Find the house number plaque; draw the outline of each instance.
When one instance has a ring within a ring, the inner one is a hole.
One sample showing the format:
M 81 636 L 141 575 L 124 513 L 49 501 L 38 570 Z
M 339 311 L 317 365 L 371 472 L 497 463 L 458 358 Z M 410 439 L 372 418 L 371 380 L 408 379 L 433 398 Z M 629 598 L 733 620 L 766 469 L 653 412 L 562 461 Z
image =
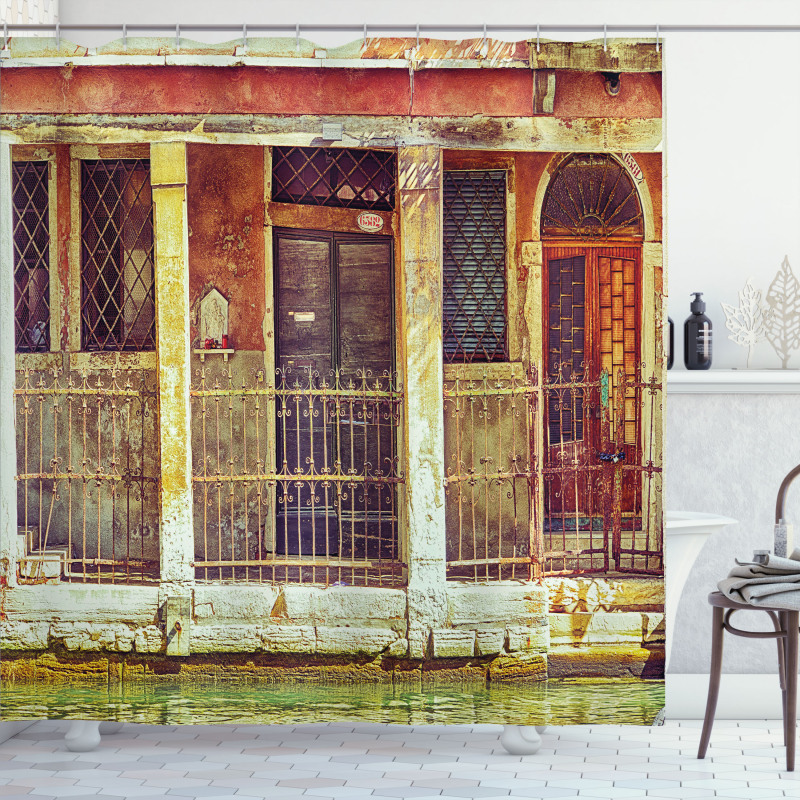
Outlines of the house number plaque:
M 356 221 L 358 226 L 362 231 L 369 232 L 378 232 L 383 229 L 384 222 L 382 217 L 378 214 L 371 212 L 361 212 L 358 216 Z

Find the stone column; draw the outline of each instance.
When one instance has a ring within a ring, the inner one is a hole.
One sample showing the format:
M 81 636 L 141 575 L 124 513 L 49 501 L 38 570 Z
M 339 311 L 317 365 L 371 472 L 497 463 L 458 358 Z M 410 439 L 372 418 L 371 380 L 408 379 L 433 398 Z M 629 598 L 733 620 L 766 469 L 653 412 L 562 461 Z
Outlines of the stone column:
M 154 215 L 158 374 L 160 405 L 160 456 L 161 478 L 160 525 L 161 579 L 167 594 L 181 594 L 180 587 L 193 583 L 194 538 L 192 512 L 190 385 L 190 360 L 187 185 L 186 143 L 182 142 L 161 142 L 151 144 L 150 157 Z
M 401 208 L 401 310 L 398 325 L 404 336 L 401 353 L 406 403 L 404 422 L 405 456 L 404 472 L 406 477 L 404 514 L 407 539 L 409 656 L 417 659 L 427 656 L 431 630 L 444 627 L 447 611 L 445 552 L 446 548 L 444 481 L 442 303 L 441 154 L 437 146 L 400 147 L 398 153 Z
M 12 179 L 12 163 L 11 144 L 1 142 L 0 147 L 0 577 L 4 577 L 9 586 L 16 586 L 17 499 L 15 475 L 16 471 L 15 406 L 13 392 L 15 387 L 14 278 Z

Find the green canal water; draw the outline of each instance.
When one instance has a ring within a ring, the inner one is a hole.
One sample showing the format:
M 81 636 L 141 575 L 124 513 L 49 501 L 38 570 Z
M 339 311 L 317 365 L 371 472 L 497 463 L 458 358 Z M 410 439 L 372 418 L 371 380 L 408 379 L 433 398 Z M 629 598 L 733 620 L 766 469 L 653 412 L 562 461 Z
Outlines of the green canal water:
M 629 724 L 650 725 L 665 702 L 663 681 L 632 681 L 582 678 L 545 681 L 534 685 L 481 687 L 462 685 L 424 689 L 387 685 L 253 684 L 189 684 L 142 683 L 120 687 L 104 684 L 78 686 L 59 684 L 13 684 L 4 686 L 0 698 L 0 709 L 3 719 L 100 719 L 152 724 L 298 724 L 323 721 L 350 720 L 410 725 L 431 724 Z

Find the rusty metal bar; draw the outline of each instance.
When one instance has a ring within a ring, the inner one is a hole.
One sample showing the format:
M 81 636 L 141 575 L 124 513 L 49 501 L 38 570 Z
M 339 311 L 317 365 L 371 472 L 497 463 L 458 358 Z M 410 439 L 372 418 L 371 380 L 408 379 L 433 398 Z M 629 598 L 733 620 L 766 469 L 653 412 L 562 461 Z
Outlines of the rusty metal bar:
M 403 34 L 411 38 L 435 34 L 472 33 L 477 37 L 495 33 L 513 33 L 526 34 L 532 40 L 543 34 L 595 33 L 599 36 L 646 34 L 657 39 L 656 47 L 663 46 L 663 35 L 667 33 L 785 33 L 800 32 L 800 24 L 670 24 L 646 23 L 615 23 L 465 24 L 454 23 L 450 24 L 370 24 L 370 32 L 374 37 L 378 34 Z M 94 31 L 115 33 L 124 30 L 129 34 L 175 31 L 175 22 L 162 24 L 116 23 L 10 23 L 5 26 L 6 34 L 18 32 Z M 302 32 L 327 32 L 363 34 L 364 22 L 335 24 L 302 23 Z M 248 36 L 257 32 L 299 36 L 300 25 L 295 23 L 253 24 L 247 22 Z M 223 32 L 242 33 L 242 24 L 197 24 L 180 24 L 181 33 L 200 32 Z

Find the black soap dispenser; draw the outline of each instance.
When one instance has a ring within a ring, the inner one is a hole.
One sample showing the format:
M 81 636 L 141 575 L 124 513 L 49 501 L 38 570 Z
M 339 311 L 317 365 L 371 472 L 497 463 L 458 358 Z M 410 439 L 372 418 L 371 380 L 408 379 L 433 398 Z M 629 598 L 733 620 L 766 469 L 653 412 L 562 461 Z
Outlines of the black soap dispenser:
M 687 370 L 706 370 L 710 368 L 712 360 L 712 322 L 705 314 L 706 305 L 702 299 L 702 292 L 694 292 L 694 299 L 690 306 L 691 314 L 684 323 L 684 360 Z

